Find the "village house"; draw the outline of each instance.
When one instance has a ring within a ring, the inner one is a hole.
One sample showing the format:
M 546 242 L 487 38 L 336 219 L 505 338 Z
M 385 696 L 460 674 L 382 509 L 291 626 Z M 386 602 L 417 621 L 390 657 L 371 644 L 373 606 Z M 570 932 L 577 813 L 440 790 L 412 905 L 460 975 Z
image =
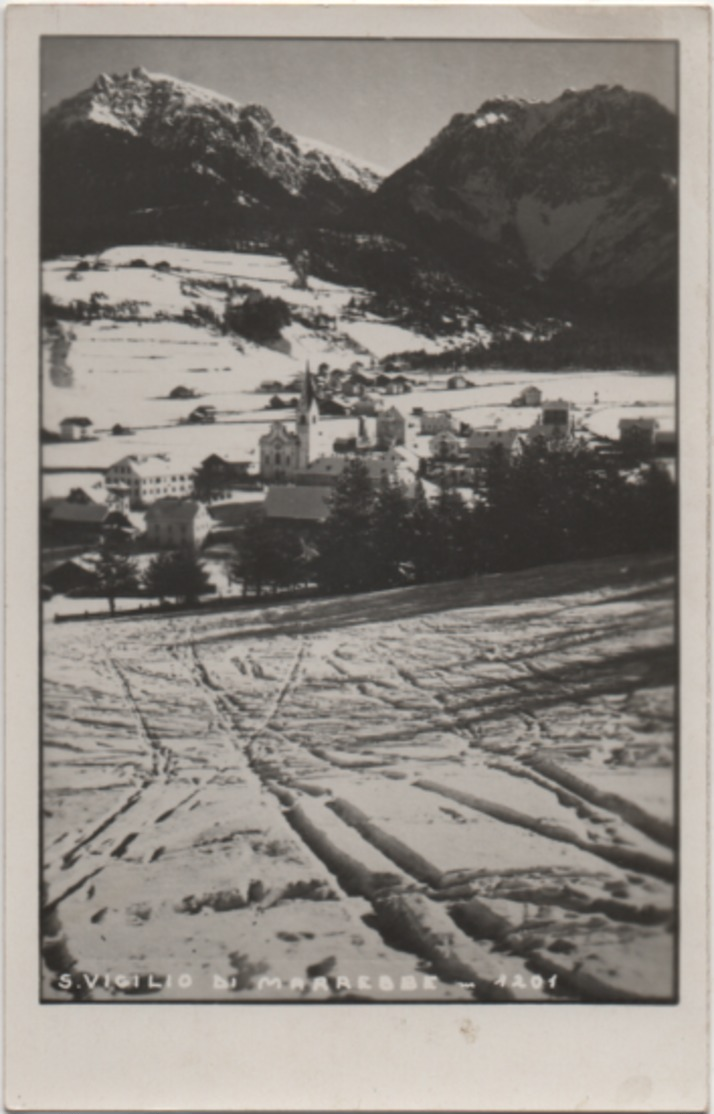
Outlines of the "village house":
M 393 445 L 411 445 L 415 440 L 417 429 L 416 421 L 413 416 L 405 416 L 397 407 L 393 406 L 377 416 L 376 429 L 376 446 L 377 450 L 385 451 Z
M 639 417 L 637 418 L 624 418 L 619 421 L 620 442 L 624 445 L 628 442 L 636 442 L 641 445 L 645 445 L 650 448 L 654 446 L 656 433 L 659 428 L 658 420 L 651 418 Z
M 90 437 L 93 424 L 91 420 L 85 417 L 68 417 L 60 422 L 60 436 L 62 441 L 75 441 L 86 440 Z
M 429 443 L 429 448 L 431 456 L 438 460 L 456 460 L 463 456 L 466 450 L 466 440 L 460 437 L 451 429 L 444 429 L 434 434 Z
M 187 421 L 192 424 L 210 424 L 216 421 L 215 407 L 208 405 L 203 405 L 194 409 L 188 416 Z
M 527 385 L 522 390 L 512 401 L 511 405 L 519 407 L 529 407 L 540 406 L 542 401 L 542 392 L 537 386 Z
M 410 381 L 403 374 L 393 374 L 379 373 L 375 379 L 375 386 L 388 395 L 399 395 L 411 392 L 412 388 Z
M 54 544 L 65 544 L 86 545 L 98 542 L 108 530 L 119 531 L 127 538 L 135 537 L 141 530 L 142 524 L 134 520 L 128 513 L 128 500 L 115 494 L 114 488 L 103 492 L 107 500 L 92 497 L 82 488 L 73 488 L 65 498 L 47 498 L 42 505 L 43 535 L 44 541 Z
M 450 390 L 457 390 L 469 388 L 474 385 L 461 374 L 451 376 L 447 380 L 447 388 Z
M 250 466 L 250 461 L 243 459 L 234 460 L 222 455 L 214 453 L 204 459 L 197 470 L 203 483 L 214 492 L 213 499 L 229 499 L 236 489 L 243 487 L 250 482 L 249 470 Z
M 490 428 L 492 429 L 476 429 L 471 432 L 466 443 L 466 450 L 471 464 L 476 466 L 486 464 L 492 449 L 498 445 L 508 457 L 516 456 L 521 450 L 523 443 L 523 434 L 520 430 Z
M 180 548 L 185 547 L 198 550 L 213 526 L 213 521 L 204 504 L 194 499 L 164 498 L 152 504 L 146 512 L 146 539 L 149 545 L 155 548 Z
M 456 427 L 456 423 L 452 414 L 449 411 L 443 410 L 441 411 L 423 411 L 419 414 L 420 430 L 421 434 L 435 434 L 444 430 L 450 430 L 455 431 Z
M 375 417 L 384 411 L 384 404 L 383 399 L 377 396 L 369 395 L 361 398 L 351 406 L 351 415 L 358 416 Z
M 129 455 L 122 458 L 108 469 L 106 475 L 107 486 L 128 486 L 130 506 L 136 508 L 151 504 L 159 499 L 172 496 L 179 497 L 191 495 L 193 491 L 193 470 L 173 462 L 167 454 L 154 455 Z
M 548 401 L 542 403 L 541 413 L 538 420 L 531 428 L 529 435 L 531 439 L 544 438 L 549 442 L 566 439 L 572 436 L 575 426 L 575 417 L 573 404 L 563 399 Z
M 48 589 L 48 596 L 55 594 L 93 594 L 99 588 L 99 578 L 93 561 L 78 557 L 52 562 L 43 569 L 41 580 L 42 588 Z

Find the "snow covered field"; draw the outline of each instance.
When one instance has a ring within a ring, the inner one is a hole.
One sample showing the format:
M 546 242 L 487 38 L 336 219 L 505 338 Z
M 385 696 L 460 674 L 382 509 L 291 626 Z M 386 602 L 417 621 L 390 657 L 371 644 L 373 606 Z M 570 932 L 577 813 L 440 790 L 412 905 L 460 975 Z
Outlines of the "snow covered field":
M 587 562 L 371 595 L 212 615 L 46 625 L 44 724 L 44 997 L 51 1000 L 381 1000 L 669 1000 L 674 993 L 673 570 L 670 559 L 651 557 Z
M 173 452 L 193 468 L 210 452 L 225 452 L 255 461 L 258 440 L 275 418 L 292 421 L 290 413 L 265 410 L 269 396 L 256 390 L 264 380 L 292 381 L 309 360 L 314 370 L 324 359 L 330 366 L 347 368 L 357 359 L 367 363 L 397 351 L 434 351 L 452 342 L 435 342 L 394 324 L 347 311 L 350 299 L 363 292 L 311 278 L 309 291 L 295 290 L 293 269 L 280 257 L 141 245 L 110 249 L 100 257 L 107 270 L 75 271 L 77 257 L 48 261 L 43 269 L 43 289 L 57 304 L 104 294 L 102 304 L 116 306 L 127 299 L 138 303 L 138 321 L 63 322 L 64 339 L 48 338 L 43 346 L 43 426 L 56 431 L 63 417 L 86 416 L 93 420 L 97 441 L 44 445 L 43 464 L 48 469 L 105 468 L 127 453 Z M 473 426 L 523 427 L 532 424 L 537 411 L 508 405 L 526 383 L 536 383 L 548 398 L 565 398 L 575 403 L 581 426 L 603 436 L 617 437 L 620 417 L 656 417 L 664 430 L 674 428 L 675 376 L 638 374 L 625 370 L 609 373 L 578 372 L 538 375 L 525 371 L 467 372 L 470 389 L 447 391 L 445 375 L 414 374 L 418 387 L 409 395 L 385 401 L 401 408 L 448 409 Z M 200 302 L 221 313 L 226 292 L 204 285 L 211 282 L 246 284 L 267 295 L 280 296 L 298 313 L 324 314 L 331 322 L 326 329 L 295 321 L 283 331 L 286 343 L 274 349 L 227 337 L 205 327 L 161 319 L 161 314 L 179 314 Z M 210 427 L 180 424 L 198 404 L 216 406 L 218 422 Z M 355 418 L 329 424 L 331 437 L 355 434 Z M 201 400 L 172 400 L 167 397 L 176 386 L 192 387 Z M 108 432 L 115 423 L 136 430 L 132 436 L 114 437 Z M 129 267 L 134 259 L 143 259 L 148 267 Z M 155 271 L 158 263 L 168 263 L 170 271 Z

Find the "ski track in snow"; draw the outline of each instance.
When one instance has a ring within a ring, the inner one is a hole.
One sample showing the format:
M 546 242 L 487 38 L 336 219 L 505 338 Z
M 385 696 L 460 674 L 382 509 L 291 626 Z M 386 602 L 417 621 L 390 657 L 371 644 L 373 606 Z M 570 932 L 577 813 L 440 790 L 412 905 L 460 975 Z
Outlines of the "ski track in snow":
M 326 972 L 323 982 L 302 997 L 469 999 L 666 1000 L 672 995 L 674 965 L 672 691 L 674 674 L 671 564 L 664 558 L 625 558 L 367 596 L 228 614 L 114 622 L 109 654 L 106 623 L 48 624 L 45 637 L 44 776 L 45 899 L 44 992 L 48 999 L 113 999 L 127 994 L 111 983 L 87 988 L 81 973 L 131 971 L 164 983 L 160 998 L 271 998 L 260 978 L 288 980 Z M 425 972 L 435 977 L 429 993 L 398 990 L 400 976 L 422 981 Z M 58 975 L 69 969 L 76 981 L 70 995 L 59 987 Z M 381 973 L 390 976 L 397 989 L 373 992 Z M 373 977 L 371 991 L 354 992 L 359 974 Z M 191 991 L 176 986 L 178 973 L 191 974 Z M 215 992 L 214 977 L 233 981 L 232 989 Z M 135 997 L 150 997 L 156 990 L 142 982 Z

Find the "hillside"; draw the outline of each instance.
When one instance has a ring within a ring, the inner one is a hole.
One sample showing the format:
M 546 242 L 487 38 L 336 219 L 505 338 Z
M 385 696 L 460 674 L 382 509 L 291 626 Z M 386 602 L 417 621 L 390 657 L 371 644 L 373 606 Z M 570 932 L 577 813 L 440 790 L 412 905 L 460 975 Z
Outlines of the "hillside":
M 239 103 L 172 77 L 136 69 L 125 75 L 100 75 L 93 86 L 47 112 L 42 126 L 42 211 L 44 252 L 75 251 L 135 240 L 199 237 L 203 246 L 215 239 L 217 246 L 229 246 L 232 237 L 253 236 L 298 222 L 318 221 L 342 210 L 348 202 L 375 189 L 381 179 L 376 172 L 341 152 L 282 130 L 265 106 Z
M 449 256 L 478 280 L 489 270 L 519 284 L 536 281 L 571 306 L 580 300 L 647 312 L 652 321 L 654 305 L 666 311 L 672 324 L 675 306 L 677 241 L 677 127 L 675 117 L 651 97 L 616 87 L 599 86 L 589 90 L 567 91 L 551 102 L 531 102 L 502 98 L 484 103 L 475 113 L 458 113 L 418 156 L 384 181 L 366 207 L 376 213 L 375 220 L 396 230 L 409 229 L 433 250 Z
M 448 336 L 467 351 L 475 323 L 500 336 L 509 366 L 517 366 L 517 352 L 509 349 L 511 330 L 565 334 L 567 366 L 670 366 L 676 354 L 677 220 L 677 119 L 648 95 L 601 85 L 537 104 L 503 97 L 454 116 L 417 157 L 387 177 L 345 153 L 286 132 L 263 105 L 242 104 L 176 79 L 136 69 L 125 75 L 101 75 L 91 87 L 48 111 L 42 125 L 42 249 L 45 257 L 98 251 L 122 244 L 150 243 L 219 250 L 263 251 L 299 260 L 319 279 L 363 289 L 362 307 L 430 337 Z M 583 336 L 589 353 L 586 364 L 574 364 Z
M 674 989 L 673 742 L 674 633 L 671 559 L 627 557 L 364 596 L 235 613 L 115 622 L 108 642 L 105 622 L 46 625 L 43 740 L 45 873 L 44 996 L 48 1000 L 197 999 L 344 1000 L 472 1000 L 667 1001 Z

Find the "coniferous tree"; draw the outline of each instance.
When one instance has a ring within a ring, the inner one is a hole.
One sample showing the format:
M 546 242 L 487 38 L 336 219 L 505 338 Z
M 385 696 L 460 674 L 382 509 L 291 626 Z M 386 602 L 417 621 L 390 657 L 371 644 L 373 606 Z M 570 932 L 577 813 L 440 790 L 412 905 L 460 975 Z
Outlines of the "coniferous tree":
M 234 581 L 242 582 L 244 594 L 252 590 L 259 599 L 268 585 L 274 593 L 280 588 L 289 588 L 304 581 L 308 571 L 308 557 L 305 546 L 296 532 L 266 519 L 264 515 L 256 512 L 248 516 L 241 533 L 234 560 L 231 565 L 230 574 Z
M 106 596 L 111 614 L 115 614 L 115 601 L 118 596 L 134 592 L 139 587 L 139 579 L 136 564 L 130 557 L 118 548 L 117 541 L 109 536 L 104 539 L 95 566 L 99 586 L 102 592 Z
M 372 545 L 371 564 L 374 588 L 388 588 L 397 586 L 407 579 L 406 566 L 410 556 L 409 547 L 409 522 L 410 502 L 402 486 L 384 477 L 376 493 L 371 516 L 371 541 Z
M 319 540 L 316 568 L 320 588 L 330 592 L 356 592 L 368 590 L 373 582 L 373 550 L 371 532 L 371 522 L 375 499 L 375 492 L 367 469 L 363 462 L 357 459 L 349 461 L 338 480 L 333 493 L 330 511 Z
M 210 579 L 202 563 L 190 548 L 159 553 L 150 563 L 144 575 L 144 585 L 149 594 L 159 597 L 162 603 L 168 598 L 174 598 L 176 602 L 186 605 L 195 604 L 200 596 L 210 588 Z

